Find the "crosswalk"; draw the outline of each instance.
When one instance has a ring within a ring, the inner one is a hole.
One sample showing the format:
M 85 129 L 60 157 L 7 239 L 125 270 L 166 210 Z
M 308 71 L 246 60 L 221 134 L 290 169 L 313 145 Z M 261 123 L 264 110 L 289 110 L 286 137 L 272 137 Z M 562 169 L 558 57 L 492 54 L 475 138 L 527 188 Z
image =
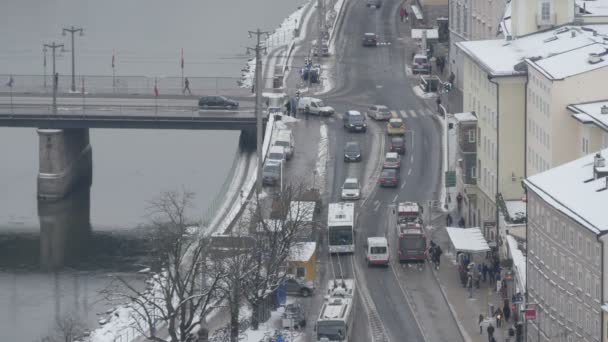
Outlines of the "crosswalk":
M 390 112 L 393 118 L 412 119 L 430 117 L 437 115 L 431 109 L 427 108 L 417 108 L 419 109 L 414 109 L 392 110 Z M 336 113 L 335 119 L 343 120 L 343 113 Z M 330 118 L 330 121 L 335 121 Z

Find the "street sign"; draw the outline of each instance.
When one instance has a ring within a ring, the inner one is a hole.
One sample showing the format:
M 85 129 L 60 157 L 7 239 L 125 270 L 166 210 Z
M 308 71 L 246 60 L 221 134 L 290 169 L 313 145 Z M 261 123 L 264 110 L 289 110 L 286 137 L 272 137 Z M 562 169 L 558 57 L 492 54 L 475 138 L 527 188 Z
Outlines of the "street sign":
M 446 188 L 455 187 L 456 185 L 456 171 L 446 171 L 445 174 L 445 186 Z
M 529 309 L 525 309 L 525 319 L 528 320 L 536 320 L 537 315 L 536 314 L 536 309 L 532 308 L 527 308 Z

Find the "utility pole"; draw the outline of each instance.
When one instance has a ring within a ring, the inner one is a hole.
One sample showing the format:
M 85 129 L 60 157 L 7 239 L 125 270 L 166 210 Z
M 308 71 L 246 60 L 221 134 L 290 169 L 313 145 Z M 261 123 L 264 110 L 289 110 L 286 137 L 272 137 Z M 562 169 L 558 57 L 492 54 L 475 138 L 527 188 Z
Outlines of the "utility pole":
M 47 86 L 47 75 L 46 71 L 47 63 L 47 48 L 44 44 L 43 47 L 43 86 L 45 90 Z
M 325 28 L 325 14 L 324 1 L 322 0 L 318 0 L 317 4 L 319 17 L 318 39 L 316 48 L 317 50 L 318 63 L 321 64 L 322 51 L 323 39 Z
M 263 165 L 262 146 L 263 142 L 262 137 L 262 113 L 261 106 L 262 102 L 261 98 L 263 85 L 262 84 L 262 51 L 266 52 L 266 47 L 261 47 L 261 36 L 264 35 L 269 36 L 269 32 L 258 29 L 255 31 L 248 31 L 250 38 L 256 35 L 256 47 L 247 47 L 247 52 L 255 51 L 256 58 L 255 81 L 254 85 L 255 95 L 255 105 L 256 127 L 256 151 L 258 158 L 257 176 L 256 185 L 256 191 L 259 193 L 262 189 L 262 169 Z
M 79 33 L 81 37 L 83 34 L 83 29 L 81 28 L 76 28 L 73 26 L 69 27 L 71 28 L 63 28 L 62 31 L 62 35 L 65 36 L 66 32 L 71 33 L 71 44 L 72 66 L 72 77 L 71 90 L 72 92 L 76 92 L 75 74 L 75 56 L 74 35 L 75 33 Z
M 56 102 L 58 83 L 58 79 L 56 71 L 56 51 L 54 51 L 58 48 L 62 48 L 62 52 L 64 45 L 62 44 L 57 44 L 54 42 L 51 44 L 44 44 L 44 47 L 52 49 L 52 61 L 53 83 L 53 113 L 56 114 L 57 105 Z

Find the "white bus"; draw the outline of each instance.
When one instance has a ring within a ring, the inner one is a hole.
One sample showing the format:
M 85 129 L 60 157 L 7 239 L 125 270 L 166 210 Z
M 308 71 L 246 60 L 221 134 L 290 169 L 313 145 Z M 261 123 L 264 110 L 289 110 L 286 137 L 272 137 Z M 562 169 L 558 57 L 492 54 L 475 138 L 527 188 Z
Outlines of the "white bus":
M 350 335 L 352 327 L 352 314 L 355 298 L 355 284 L 354 279 L 337 279 L 329 281 L 328 294 L 322 308 L 316 324 L 316 340 L 319 342 L 348 342 L 350 339 Z
M 349 203 L 342 202 L 338 203 L 330 203 L 328 207 L 328 222 L 327 226 L 328 230 L 328 237 L 329 253 L 354 253 L 355 244 L 354 243 L 354 203 Z

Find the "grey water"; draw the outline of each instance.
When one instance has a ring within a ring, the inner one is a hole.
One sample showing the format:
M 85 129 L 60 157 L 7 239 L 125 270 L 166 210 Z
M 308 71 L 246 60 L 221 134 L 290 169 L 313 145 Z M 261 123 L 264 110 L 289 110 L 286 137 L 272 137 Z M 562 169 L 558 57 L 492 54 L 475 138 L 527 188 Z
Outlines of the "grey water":
M 0 341 L 35 341 L 53 333 L 55 320 L 66 314 L 77 314 L 92 330 L 107 306 L 98 293 L 108 284 L 110 274 L 120 273 L 136 279 L 135 271 L 145 262 L 144 230 L 147 202 L 164 191 L 186 189 L 195 193 L 192 217 L 199 218 L 219 190 L 233 162 L 238 143 L 238 132 L 206 131 L 90 130 L 93 153 L 93 186 L 79 189 L 59 203 L 38 203 L 36 196 L 36 178 L 38 167 L 38 138 L 35 129 L 0 128 Z M 61 36 L 61 28 L 73 26 L 84 28 L 84 36 L 75 36 L 76 72 L 80 75 L 112 75 L 111 60 L 115 50 L 116 75 L 167 77 L 180 75 L 181 48 L 184 50 L 184 73 L 190 76 L 239 77 L 241 67 L 246 63 L 245 47 L 255 44 L 246 31 L 255 29 L 274 30 L 284 18 L 303 4 L 304 0 L 186 0 L 174 1 L 152 0 L 113 0 L 93 1 L 71 0 L 3 0 L 0 12 L 0 74 L 43 74 L 43 44 L 54 42 L 70 47 L 69 36 Z M 61 74 L 71 73 L 71 53 L 64 52 L 57 55 L 57 71 Z

